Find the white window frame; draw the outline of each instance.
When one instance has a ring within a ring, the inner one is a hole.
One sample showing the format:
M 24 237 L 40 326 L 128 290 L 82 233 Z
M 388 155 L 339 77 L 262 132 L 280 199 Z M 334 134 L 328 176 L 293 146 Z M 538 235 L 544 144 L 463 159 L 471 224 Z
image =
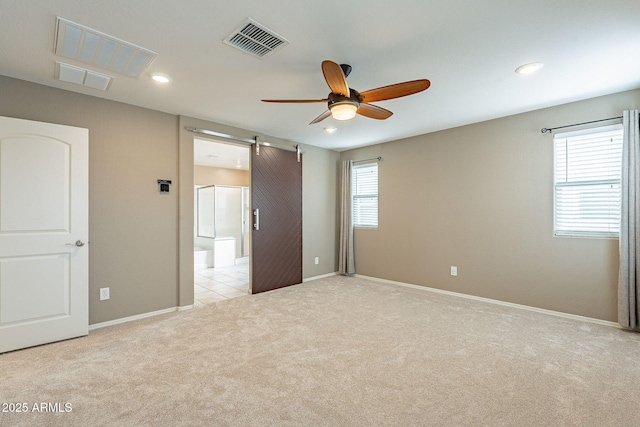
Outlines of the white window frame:
M 571 132 L 561 133 L 554 135 L 554 217 L 553 224 L 554 236 L 604 238 L 615 238 L 619 237 L 620 212 L 621 155 L 622 151 L 622 125 L 611 125 Z
M 379 178 L 378 171 L 378 162 L 354 164 L 352 168 L 352 219 L 354 228 L 359 228 L 378 229 L 378 214 L 379 210 L 378 197 Z M 362 181 L 368 177 L 364 174 L 371 174 L 372 182 Z

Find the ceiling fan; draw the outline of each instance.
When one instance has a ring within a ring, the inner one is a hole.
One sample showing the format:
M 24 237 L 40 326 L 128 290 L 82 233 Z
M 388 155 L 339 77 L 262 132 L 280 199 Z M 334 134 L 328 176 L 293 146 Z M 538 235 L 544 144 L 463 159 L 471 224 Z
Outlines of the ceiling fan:
M 430 85 L 430 81 L 426 79 L 414 80 L 359 92 L 349 87 L 346 80 L 351 71 L 352 67 L 346 64 L 339 65 L 333 61 L 325 60 L 322 64 L 322 72 L 331 91 L 327 97 L 323 99 L 297 100 L 262 100 L 263 102 L 284 103 L 304 103 L 327 102 L 328 109 L 309 123 L 311 124 L 318 123 L 331 115 L 337 120 L 350 120 L 357 114 L 371 118 L 381 120 L 389 118 L 393 112 L 369 103 L 392 99 L 410 95 L 426 90 Z

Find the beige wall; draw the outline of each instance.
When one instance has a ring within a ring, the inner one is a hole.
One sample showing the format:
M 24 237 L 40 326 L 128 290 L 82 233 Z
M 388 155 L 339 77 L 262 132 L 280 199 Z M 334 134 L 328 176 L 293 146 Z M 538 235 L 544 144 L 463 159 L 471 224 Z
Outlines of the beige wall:
M 333 272 L 337 265 L 336 197 L 338 160 L 384 156 L 380 166 L 380 229 L 356 231 L 357 273 L 417 284 L 607 320 L 616 321 L 617 239 L 556 238 L 552 234 L 552 138 L 539 129 L 619 115 L 623 109 L 640 107 L 640 91 L 636 90 L 360 149 L 339 153 L 303 145 L 303 274 L 305 278 Z M 0 76 L 0 115 L 89 128 L 90 138 L 90 324 L 193 303 L 193 135 L 183 127 L 195 126 L 251 138 L 255 133 L 189 117 L 180 117 Z M 174 183 L 170 196 L 158 194 L 156 179 L 171 179 Z M 98 288 L 111 287 L 111 300 L 98 302 Z M 449 265 L 458 265 L 459 277 L 449 276 Z
M 224 168 L 220 168 L 198 165 L 194 165 L 194 184 L 199 186 L 218 185 L 241 186 L 249 187 L 250 183 L 250 175 L 249 171 Z
M 310 146 L 301 145 L 303 149 L 303 277 L 308 278 L 330 273 L 337 271 L 338 261 L 337 249 L 339 232 L 336 213 L 338 206 L 337 200 L 338 176 L 336 172 L 339 159 L 339 153 Z M 319 265 L 314 264 L 314 257 L 319 257 Z
M 636 90 L 564 105 L 341 153 L 341 160 L 383 156 L 379 166 L 379 229 L 355 231 L 356 269 L 358 274 L 431 287 L 611 321 L 617 321 L 617 291 L 618 239 L 569 238 L 553 236 L 553 156 L 552 135 L 539 132 L 542 127 L 553 127 L 618 116 L 625 110 L 640 107 L 640 90 Z M 452 265 L 458 266 L 458 277 L 452 277 L 449 270 Z
M 177 305 L 177 190 L 176 182 L 178 175 L 176 143 L 178 120 L 175 116 L 0 76 L 0 115 L 80 127 L 89 128 L 89 321 L 93 324 L 168 308 Z M 156 179 L 170 179 L 174 184 L 169 195 L 159 194 Z M 98 301 L 99 290 L 103 287 L 110 287 L 110 301 Z
M 94 324 L 169 308 L 193 304 L 193 134 L 184 130 L 185 124 L 196 123 L 208 128 L 231 132 L 233 128 L 204 121 L 176 116 L 0 76 L 0 115 L 5 116 L 89 128 L 89 322 Z M 303 164 L 303 175 L 307 176 L 310 168 L 318 175 L 304 185 L 305 210 L 311 207 L 318 211 L 302 213 L 308 221 L 304 226 L 304 278 L 336 271 L 335 263 L 313 266 L 313 256 L 320 256 L 322 260 L 335 259 L 335 221 L 326 221 L 325 217 L 335 218 L 335 201 L 324 198 L 327 188 L 335 188 L 335 166 L 339 153 L 310 148 Z M 157 179 L 171 179 L 173 183 L 170 195 L 161 195 L 157 188 Z M 98 296 L 100 287 L 110 287 L 110 300 L 100 302 Z M 240 135 L 253 136 L 250 131 L 236 130 Z

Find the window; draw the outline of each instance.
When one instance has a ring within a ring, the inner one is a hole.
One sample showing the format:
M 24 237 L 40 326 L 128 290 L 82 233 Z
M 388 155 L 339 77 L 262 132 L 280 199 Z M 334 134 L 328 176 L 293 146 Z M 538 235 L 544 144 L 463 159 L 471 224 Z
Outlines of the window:
M 618 237 L 620 223 L 620 196 L 622 137 L 622 125 L 616 125 L 574 132 L 554 135 L 555 166 L 554 171 L 555 198 L 554 203 L 554 234 L 558 236 L 597 237 Z
M 378 163 L 370 163 L 362 165 L 353 165 L 352 174 L 353 221 L 354 227 L 363 228 L 378 228 Z

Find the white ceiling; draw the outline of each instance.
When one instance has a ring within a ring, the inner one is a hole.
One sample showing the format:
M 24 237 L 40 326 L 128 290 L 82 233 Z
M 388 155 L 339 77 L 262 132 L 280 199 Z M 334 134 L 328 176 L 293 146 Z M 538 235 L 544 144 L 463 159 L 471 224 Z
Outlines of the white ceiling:
M 205 166 L 232 169 L 249 170 L 249 148 L 245 145 L 242 146 L 233 144 L 217 142 L 209 140 L 194 138 L 194 164 Z
M 251 0 L 233 1 L 211 0 L 112 0 L 98 1 L 50 0 L 44 1 L 0 0 L 0 74 L 8 76 L 171 113 L 197 117 L 297 142 L 338 150 L 382 142 L 640 87 L 640 0 L 488 0 L 483 2 L 419 0 L 353 0 L 349 1 Z M 55 61 L 62 59 L 53 53 L 56 15 L 159 53 L 149 69 L 138 78 L 116 75 L 107 93 L 54 79 Z M 266 104 L 259 99 L 288 98 L 325 98 L 329 92 L 319 66 L 325 58 L 353 66 L 348 85 L 360 91 L 413 79 L 430 78 L 431 88 L 417 95 L 377 103 L 396 114 L 383 122 L 359 116 L 345 123 L 329 118 L 316 125 L 307 124 L 326 109 L 324 104 Z M 221 41 L 249 17 L 289 40 L 289 45 L 265 59 L 258 59 L 226 45 Z M 527 77 L 513 72 L 517 66 L 536 61 L 545 63 L 543 70 Z M 162 87 L 148 77 L 152 71 L 171 76 L 172 82 Z M 330 136 L 322 128 L 332 125 L 339 130 Z

